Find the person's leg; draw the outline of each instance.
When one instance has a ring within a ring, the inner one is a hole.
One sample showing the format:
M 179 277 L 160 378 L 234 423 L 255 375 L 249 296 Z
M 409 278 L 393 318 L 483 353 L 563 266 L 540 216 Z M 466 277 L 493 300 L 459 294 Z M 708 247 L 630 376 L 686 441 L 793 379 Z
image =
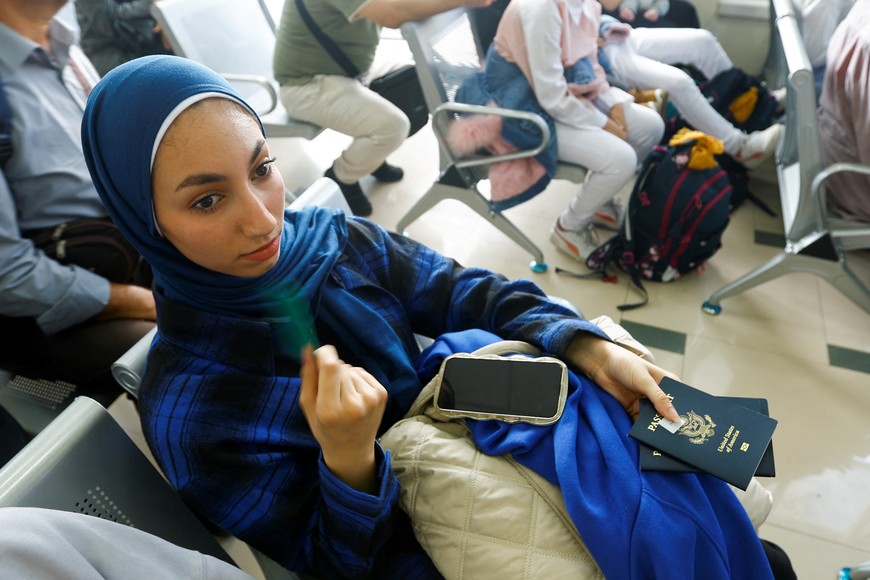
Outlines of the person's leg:
M 589 224 L 595 211 L 613 198 L 634 174 L 638 161 L 637 154 L 631 144 L 602 129 L 581 129 L 557 123 L 558 159 L 585 167 L 588 171 L 586 178 L 560 219 L 562 227 L 569 230 L 580 230 Z
M 5 318 L 0 321 L 0 368 L 13 373 L 36 379 L 61 380 L 77 385 L 77 393 L 90 396 L 104 404 L 109 404 L 123 392 L 111 374 L 111 365 L 143 336 L 155 326 L 153 322 L 123 319 L 115 320 L 88 321 L 52 335 L 44 335 L 32 318 Z
M 364 86 L 356 80 L 340 76 L 329 75 L 317 77 L 305 87 L 284 86 L 281 90 L 281 99 L 290 114 L 295 118 L 329 128 L 354 138 L 351 144 L 334 163 L 335 174 L 343 182 L 352 183 L 375 170 L 403 143 L 409 131 L 409 121 L 401 110 Z
M 633 30 L 628 38 L 638 55 L 667 64 L 692 64 L 709 79 L 726 70 L 733 68 L 733 63 L 724 49 L 712 33 L 703 29 L 672 28 L 668 29 L 644 29 Z
M 609 203 L 635 172 L 637 164 L 637 154 L 631 144 L 602 129 L 592 128 L 579 129 L 556 122 L 559 160 L 583 166 L 587 169 L 586 178 L 565 210 L 557 219 L 551 231 L 550 240 L 558 249 L 582 263 L 600 243 L 592 223 L 597 211 Z
M 668 92 L 668 97 L 676 106 L 684 118 L 696 129 L 722 140 L 726 151 L 733 154 L 739 150 L 745 135 L 725 119 L 712 107 L 690 76 L 682 70 L 638 53 L 633 43 L 607 43 L 605 50 L 610 60 L 613 74 L 618 82 L 640 89 L 654 89 L 659 88 Z M 632 31 L 632 36 L 639 31 Z
M 626 121 L 629 143 L 635 150 L 638 162 L 642 163 L 650 153 L 653 147 L 661 141 L 664 130 L 664 124 L 661 116 L 655 111 L 648 107 L 628 102 L 624 107 L 624 113 Z
M 358 183 L 359 178 L 374 171 L 376 179 L 383 181 L 395 181 L 402 178 L 401 169 L 386 165 L 385 158 L 400 146 L 409 133 L 410 122 L 401 110 L 391 103 L 365 87 L 357 80 L 346 77 L 330 75 L 316 76 L 309 84 L 298 86 L 282 86 L 280 94 L 283 105 L 294 118 L 338 131 L 354 138 L 351 144 L 324 174 L 337 182 L 353 213 L 360 216 L 369 216 L 372 212 L 372 207 Z

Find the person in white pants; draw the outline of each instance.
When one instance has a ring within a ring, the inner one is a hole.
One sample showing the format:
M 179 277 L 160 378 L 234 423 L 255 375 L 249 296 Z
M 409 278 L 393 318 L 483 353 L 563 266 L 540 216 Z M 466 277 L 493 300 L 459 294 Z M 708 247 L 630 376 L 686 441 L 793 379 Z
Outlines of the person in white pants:
M 617 193 L 633 176 L 638 165 L 661 139 L 664 129 L 663 121 L 655 111 L 634 103 L 631 96 L 607 83 L 603 68 L 597 62 L 597 40 L 602 7 L 596 0 L 513 0 L 504 12 L 493 42 L 494 48 L 500 58 L 517 66 L 533 88 L 537 103 L 555 122 L 559 160 L 583 166 L 588 169 L 586 178 L 567 208 L 556 221 L 551 232 L 551 241 L 560 250 L 582 263 L 599 244 L 594 225 L 617 230 L 622 218 L 622 209 L 614 200 Z M 580 89 L 566 80 L 564 69 L 587 57 L 592 62 L 594 74 L 593 89 Z
M 684 118 L 696 129 L 721 140 L 727 152 L 748 167 L 756 166 L 773 153 L 782 137 L 783 127 L 777 123 L 767 129 L 747 134 L 735 127 L 712 107 L 691 77 L 684 71 L 671 65 L 679 63 L 693 65 L 709 79 L 734 66 L 724 49 L 712 33 L 703 29 L 667 28 L 644 28 L 632 29 L 621 23 L 614 23 L 605 35 L 604 51 L 609 59 L 614 79 L 622 85 L 640 89 L 660 89 L 668 91 L 668 97 L 677 107 Z

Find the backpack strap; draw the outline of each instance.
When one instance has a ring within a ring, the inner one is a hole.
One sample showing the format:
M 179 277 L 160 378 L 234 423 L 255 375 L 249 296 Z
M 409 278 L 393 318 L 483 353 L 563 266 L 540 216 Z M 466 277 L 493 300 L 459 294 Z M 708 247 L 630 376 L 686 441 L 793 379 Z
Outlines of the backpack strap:
M 0 76 L 0 171 L 4 167 L 6 163 L 11 157 L 13 153 L 12 132 L 12 113 L 3 87 L 2 78 Z
M 617 306 L 618 310 L 623 311 L 632 310 L 646 305 L 649 299 L 648 292 L 645 288 L 638 272 L 635 257 L 635 241 L 632 228 L 632 220 L 639 206 L 638 200 L 641 190 L 645 184 L 649 175 L 656 164 L 663 160 L 665 148 L 654 148 L 644 161 L 629 198 L 629 203 L 619 235 L 622 240 L 622 262 L 625 266 L 635 287 L 643 297 L 641 302 L 624 304 Z
M 308 11 L 303 0 L 295 0 L 296 5 L 299 13 L 306 26 L 315 38 L 333 59 L 345 72 L 349 77 L 354 78 L 360 75 L 359 69 L 352 63 L 350 59 L 332 39 L 326 35 L 314 20 Z

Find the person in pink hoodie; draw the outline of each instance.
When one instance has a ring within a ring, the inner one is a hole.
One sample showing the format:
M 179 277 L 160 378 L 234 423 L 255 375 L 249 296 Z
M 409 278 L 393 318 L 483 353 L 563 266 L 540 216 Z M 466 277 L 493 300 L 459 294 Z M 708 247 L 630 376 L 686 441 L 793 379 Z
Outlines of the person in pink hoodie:
M 822 159 L 824 166 L 836 162 L 846 162 L 870 165 L 870 0 L 858 0 L 834 33 L 828 46 L 826 70 L 819 111 L 819 125 L 822 148 Z M 841 173 L 831 177 L 828 183 L 828 208 L 837 216 L 846 220 L 870 223 L 870 176 L 856 173 Z
M 551 240 L 556 247 L 581 263 L 600 244 L 594 226 L 618 229 L 623 211 L 613 198 L 633 176 L 638 164 L 661 139 L 664 129 L 662 118 L 651 109 L 635 104 L 631 96 L 607 83 L 604 71 L 597 60 L 597 41 L 602 6 L 595 0 L 513 0 L 505 10 L 493 42 L 499 56 L 520 69 L 531 85 L 539 105 L 555 122 L 559 159 L 586 167 L 588 171 L 586 179 L 552 228 Z M 595 90 L 579 91 L 565 79 L 565 69 L 586 58 L 590 58 L 595 72 Z

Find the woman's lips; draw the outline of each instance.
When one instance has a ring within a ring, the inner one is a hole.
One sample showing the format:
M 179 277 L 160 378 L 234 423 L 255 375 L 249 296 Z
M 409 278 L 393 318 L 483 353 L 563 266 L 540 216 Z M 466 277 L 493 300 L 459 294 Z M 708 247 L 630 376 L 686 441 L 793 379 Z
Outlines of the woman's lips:
M 267 260 L 278 252 L 280 245 L 280 235 L 274 238 L 273 240 L 256 250 L 242 256 L 244 259 L 254 261 L 262 261 Z

